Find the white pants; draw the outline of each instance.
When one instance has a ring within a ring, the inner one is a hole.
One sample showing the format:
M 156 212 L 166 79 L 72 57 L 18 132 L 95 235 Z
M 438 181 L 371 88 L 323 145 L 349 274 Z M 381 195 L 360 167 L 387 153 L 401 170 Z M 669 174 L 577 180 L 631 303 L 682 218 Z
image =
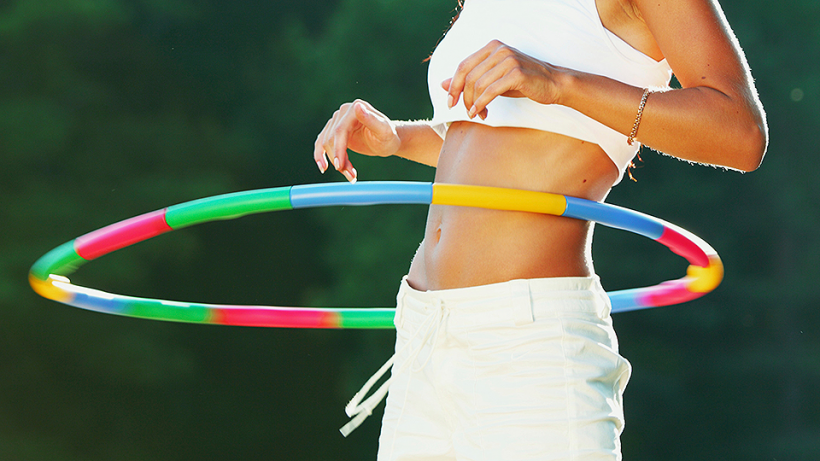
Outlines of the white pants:
M 630 364 L 618 354 L 618 344 L 611 322 L 609 301 L 597 277 L 520 280 L 462 289 L 419 292 L 403 281 L 398 295 L 395 322 L 397 329 L 396 355 L 379 442 L 378 461 L 441 460 L 477 461 L 532 460 L 621 460 L 620 437 L 623 427 L 622 394 L 631 373 Z

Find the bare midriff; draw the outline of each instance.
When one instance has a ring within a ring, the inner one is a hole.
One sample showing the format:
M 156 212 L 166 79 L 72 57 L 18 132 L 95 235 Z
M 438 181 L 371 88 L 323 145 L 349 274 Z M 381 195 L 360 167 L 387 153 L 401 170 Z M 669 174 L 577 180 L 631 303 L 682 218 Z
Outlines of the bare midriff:
M 591 224 L 580 220 L 533 213 L 492 210 L 468 207 L 432 205 L 429 210 L 424 239 L 412 263 L 408 276 L 408 283 L 418 290 L 438 290 L 483 285 L 517 279 L 556 277 L 589 276 L 594 272 L 591 259 Z M 618 177 L 618 169 L 599 146 L 557 134 L 524 128 L 496 128 L 472 122 L 455 122 L 450 127 L 439 156 L 435 183 L 480 185 L 556 193 L 599 201 L 604 199 Z

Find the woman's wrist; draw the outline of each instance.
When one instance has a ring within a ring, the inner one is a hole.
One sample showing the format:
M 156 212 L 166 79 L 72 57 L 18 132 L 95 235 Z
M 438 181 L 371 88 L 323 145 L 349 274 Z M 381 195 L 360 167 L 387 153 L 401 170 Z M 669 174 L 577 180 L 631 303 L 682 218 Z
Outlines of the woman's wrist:
M 582 73 L 574 70 L 560 67 L 554 67 L 554 72 L 553 81 L 556 89 L 555 94 L 555 104 L 572 107 L 576 98 Z
M 399 144 L 398 148 L 392 155 L 400 157 L 420 163 L 432 166 L 436 166 L 439 152 L 443 141 L 439 135 L 434 131 L 429 121 L 402 121 L 398 122 L 393 122 L 395 130 L 398 136 Z

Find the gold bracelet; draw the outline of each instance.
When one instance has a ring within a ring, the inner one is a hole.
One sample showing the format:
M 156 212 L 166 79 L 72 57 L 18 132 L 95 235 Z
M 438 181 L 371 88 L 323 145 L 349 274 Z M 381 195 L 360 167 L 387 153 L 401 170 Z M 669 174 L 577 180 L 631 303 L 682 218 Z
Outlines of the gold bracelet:
M 643 111 L 648 97 L 651 91 L 647 87 L 643 93 L 634 124 L 631 132 L 627 140 L 627 144 L 631 146 L 634 142 L 634 139 L 637 133 L 640 123 Z

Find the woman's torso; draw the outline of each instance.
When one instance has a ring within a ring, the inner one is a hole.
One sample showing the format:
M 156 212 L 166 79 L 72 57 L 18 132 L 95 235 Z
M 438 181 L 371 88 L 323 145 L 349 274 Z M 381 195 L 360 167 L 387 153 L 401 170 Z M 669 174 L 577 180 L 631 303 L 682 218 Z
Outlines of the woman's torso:
M 590 256 L 591 224 L 582 221 L 532 213 L 489 210 L 477 208 L 433 205 L 429 210 L 424 239 L 411 265 L 408 281 L 415 289 L 430 290 L 455 288 L 500 282 L 514 279 L 590 275 L 593 271 Z M 618 170 L 597 145 L 552 133 L 523 128 L 496 128 L 470 122 L 455 122 L 450 128 L 440 154 L 435 181 L 440 183 L 481 185 L 558 193 L 601 201 L 619 176 Z
M 428 86 L 434 111 L 433 126 L 448 122 L 470 120 L 465 105 L 457 104 L 450 109 L 447 104 L 447 93 L 441 86 L 441 82 L 453 76 L 460 62 L 492 41 L 497 40 L 525 54 L 553 65 L 610 78 L 641 88 L 667 86 L 671 73 L 668 63 L 653 52 L 654 47 L 645 38 L 648 30 L 641 20 L 627 12 L 626 0 L 467 0 L 460 17 L 437 47 L 431 58 L 428 73 Z M 489 104 L 487 117 L 479 123 L 491 126 L 529 128 L 557 133 L 596 144 L 602 147 L 612 161 L 623 172 L 638 151 L 638 145 L 627 144 L 627 136 L 569 107 L 555 104 L 544 105 L 528 99 L 498 97 Z M 641 49 L 624 41 L 620 36 L 626 36 Z M 607 25 L 618 32 L 611 31 Z
M 411 265 L 407 281 L 416 289 L 433 290 L 482 285 L 515 279 L 590 275 L 594 272 L 591 259 L 591 223 L 541 214 L 434 205 L 429 210 L 424 239 Z M 603 200 L 622 172 L 598 144 L 551 132 L 529 128 L 497 127 L 466 121 L 454 121 L 448 131 L 439 157 L 435 181 L 439 183 L 482 185 L 557 193 L 594 200 Z M 646 26 L 622 15 L 621 0 L 596 0 L 602 24 L 617 24 L 619 36 L 630 37 Z M 630 39 L 630 45 L 645 49 L 653 45 Z

